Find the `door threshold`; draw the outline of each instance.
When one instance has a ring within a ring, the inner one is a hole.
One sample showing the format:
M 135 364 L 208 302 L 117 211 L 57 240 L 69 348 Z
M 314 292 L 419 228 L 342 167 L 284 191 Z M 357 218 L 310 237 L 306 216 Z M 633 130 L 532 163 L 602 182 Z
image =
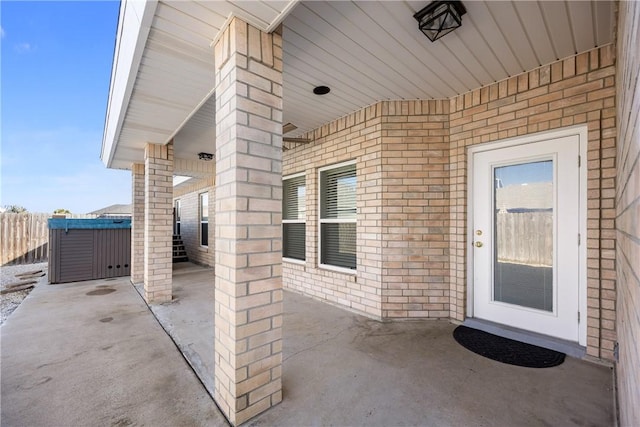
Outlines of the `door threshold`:
M 468 318 L 461 324 L 467 327 L 484 331 L 499 336 L 553 350 L 564 353 L 569 356 L 574 358 L 583 359 L 586 354 L 586 348 L 577 343 L 524 330 L 476 318 Z

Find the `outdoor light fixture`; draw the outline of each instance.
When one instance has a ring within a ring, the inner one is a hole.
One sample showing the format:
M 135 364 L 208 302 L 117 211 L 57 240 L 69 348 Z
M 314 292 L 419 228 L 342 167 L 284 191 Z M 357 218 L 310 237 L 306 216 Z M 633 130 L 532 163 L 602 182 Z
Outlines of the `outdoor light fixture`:
M 210 153 L 209 153 L 202 152 L 198 153 L 198 158 L 201 160 L 209 161 L 213 160 L 214 155 Z
M 466 10 L 461 1 L 446 0 L 442 1 L 433 1 L 421 10 L 414 14 L 414 18 L 418 21 L 420 30 L 433 42 L 452 31 L 461 26 L 461 16 L 465 14 Z
M 287 123 L 283 125 L 282 129 L 282 133 L 285 134 L 297 129 L 297 126 L 291 123 Z

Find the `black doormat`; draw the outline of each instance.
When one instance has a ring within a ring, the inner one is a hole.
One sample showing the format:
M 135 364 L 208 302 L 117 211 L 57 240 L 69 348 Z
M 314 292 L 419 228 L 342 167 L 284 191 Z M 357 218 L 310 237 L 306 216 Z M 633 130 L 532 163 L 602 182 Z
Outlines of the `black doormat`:
M 470 351 L 499 362 L 525 367 L 536 368 L 543 368 L 556 366 L 562 364 L 565 358 L 565 354 L 552 350 L 494 335 L 480 330 L 474 329 L 464 326 L 458 326 L 453 333 L 455 340 Z

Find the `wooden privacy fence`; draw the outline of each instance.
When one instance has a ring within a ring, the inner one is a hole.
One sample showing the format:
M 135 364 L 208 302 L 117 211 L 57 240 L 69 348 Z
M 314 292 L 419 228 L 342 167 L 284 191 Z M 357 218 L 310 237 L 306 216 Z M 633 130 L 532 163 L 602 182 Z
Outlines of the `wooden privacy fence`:
M 48 260 L 48 242 L 49 238 L 48 223 L 48 218 L 52 215 L 44 213 L 11 213 L 5 212 L 0 214 L 0 265 L 19 264 L 42 262 Z M 95 218 L 95 215 L 68 215 L 69 218 Z
M 552 222 L 552 212 L 528 212 L 526 213 L 498 213 L 496 224 L 496 242 L 498 249 L 498 261 L 543 266 L 551 266 L 553 257 Z M 0 213 L 0 265 L 32 263 L 46 261 L 48 257 L 48 246 L 49 234 L 47 222 L 50 215 L 41 213 Z M 96 218 L 96 215 L 68 215 L 68 218 Z
M 48 242 L 48 233 L 47 220 L 50 214 L 34 213 L 0 213 L 0 245 L 1 265 L 14 264 L 21 264 L 39 262 L 47 260 Z
M 538 212 L 513 213 L 499 212 L 496 216 L 496 243 L 498 250 L 498 261 L 504 262 L 540 266 L 553 266 L 553 214 L 549 211 Z

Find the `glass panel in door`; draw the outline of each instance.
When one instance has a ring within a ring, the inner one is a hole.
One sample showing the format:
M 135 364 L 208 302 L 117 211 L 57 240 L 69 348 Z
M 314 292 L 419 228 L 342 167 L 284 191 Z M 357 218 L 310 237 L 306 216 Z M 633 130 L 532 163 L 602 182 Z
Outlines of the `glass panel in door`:
M 553 273 L 553 226 L 554 204 L 553 159 L 498 167 L 494 167 L 494 211 L 493 300 L 529 308 L 553 312 L 554 308 Z

